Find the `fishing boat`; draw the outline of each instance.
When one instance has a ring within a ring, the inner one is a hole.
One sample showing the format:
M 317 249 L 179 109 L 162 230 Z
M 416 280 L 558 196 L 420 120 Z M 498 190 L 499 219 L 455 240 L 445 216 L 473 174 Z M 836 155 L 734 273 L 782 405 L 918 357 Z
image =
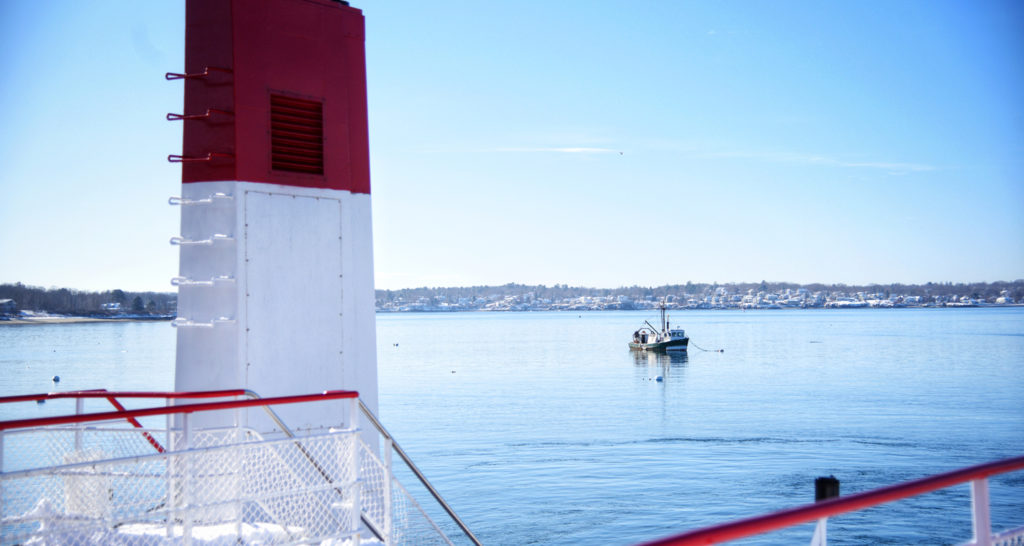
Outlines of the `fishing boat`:
M 648 321 L 644 320 L 644 326 L 635 331 L 629 344 L 630 350 L 643 351 L 687 351 L 689 339 L 683 329 L 671 328 L 666 315 L 666 305 L 662 302 L 659 306 L 661 323 L 661 327 L 657 328 Z

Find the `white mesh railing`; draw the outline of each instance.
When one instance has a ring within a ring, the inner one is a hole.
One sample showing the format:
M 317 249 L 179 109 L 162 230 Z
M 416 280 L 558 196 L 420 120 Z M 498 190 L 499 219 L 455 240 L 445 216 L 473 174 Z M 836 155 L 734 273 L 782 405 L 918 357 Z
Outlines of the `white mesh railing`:
M 405 543 L 422 544 L 453 544 L 453 538 L 458 538 L 460 543 L 468 543 L 479 546 L 480 542 L 438 492 L 375 416 L 366 406 L 359 402 L 359 406 L 362 412 L 379 434 L 381 446 L 381 456 L 386 469 L 386 474 L 391 475 L 394 487 L 390 496 L 392 506 L 387 511 L 395 520 L 392 535 L 404 539 Z M 392 453 L 399 455 L 402 473 L 409 478 L 407 483 L 416 489 L 419 495 L 413 495 L 394 477 L 395 473 L 392 464 Z M 427 503 L 428 509 L 424 509 L 424 505 L 417 502 L 417 497 Z
M 123 421 L 25 428 L 0 426 L 0 517 L 0 544 L 222 544 L 255 543 L 263 544 L 384 542 L 388 544 L 453 544 L 391 472 L 391 439 L 386 439 L 383 459 L 356 428 L 332 429 L 297 437 L 266 438 L 249 429 L 238 427 L 205 430 L 130 428 Z
M 116 458 L 97 450 L 71 450 L 64 456 L 65 465 L 3 474 L 2 543 L 15 544 L 32 541 L 59 544 L 91 544 L 102 543 L 147 544 L 166 539 L 206 542 L 242 539 L 271 544 L 345 539 L 360 532 L 359 458 L 364 452 L 354 431 L 344 431 L 294 439 L 264 440 L 251 431 L 237 442 L 239 434 L 223 434 L 227 444 L 186 450 Z
M 393 544 L 452 544 L 452 540 L 439 528 L 401 483 L 388 471 L 386 463 L 374 454 L 366 443 L 360 442 L 363 453 L 361 457 L 361 476 L 363 507 L 363 517 L 385 536 L 389 536 Z

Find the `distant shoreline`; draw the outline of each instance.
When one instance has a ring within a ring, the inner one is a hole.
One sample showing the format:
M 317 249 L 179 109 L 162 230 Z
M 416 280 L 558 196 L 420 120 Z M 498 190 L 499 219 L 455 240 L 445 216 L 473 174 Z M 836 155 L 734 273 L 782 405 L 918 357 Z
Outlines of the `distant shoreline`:
M 1024 308 L 1024 303 L 1012 304 L 954 305 L 904 305 L 888 307 L 855 306 L 843 307 L 810 306 L 806 307 L 753 307 L 749 308 L 733 307 L 714 307 L 696 308 L 682 307 L 666 308 L 671 312 L 712 311 L 770 311 L 819 310 L 823 311 L 864 310 L 868 311 L 910 309 L 985 309 Z M 518 309 L 500 308 L 496 309 L 476 308 L 453 309 L 433 308 L 414 308 L 401 310 L 381 308 L 375 309 L 375 314 L 436 314 L 469 313 L 547 312 L 560 313 L 657 311 L 656 307 L 648 308 L 618 309 L 584 308 L 534 308 Z
M 21 318 L 11 318 L 7 320 L 0 320 L 0 326 L 7 325 L 28 325 L 61 324 L 99 323 L 108 322 L 147 322 L 168 321 L 173 320 L 173 317 L 154 317 L 150 318 L 142 317 L 102 317 L 56 316 L 41 316 L 43 317 Z
M 0 326 L 11 325 L 81 324 L 88 323 L 136 322 L 170 322 L 174 317 L 159 316 L 155 317 L 99 317 L 77 316 L 37 316 L 39 317 L 0 318 Z M 503 309 L 499 310 L 485 309 L 464 309 L 454 310 L 424 309 L 406 310 L 402 311 L 377 309 L 374 314 L 425 314 L 466 313 L 481 312 L 486 313 L 499 312 L 560 312 L 571 313 L 575 312 L 642 311 L 651 309 L 633 309 L 629 310 L 613 309 L 536 309 L 519 310 Z M 1024 307 L 1024 302 L 1015 304 L 995 304 L 971 306 L 901 306 L 894 309 L 946 309 L 1017 308 Z M 697 311 L 771 311 L 775 310 L 784 311 L 795 308 L 773 309 L 742 309 L 738 308 L 721 309 L 717 308 L 703 309 L 675 308 L 674 312 Z M 890 309 L 895 308 L 884 308 L 858 307 L 845 309 L 867 310 Z M 805 308 L 829 311 L 837 310 L 833 308 Z

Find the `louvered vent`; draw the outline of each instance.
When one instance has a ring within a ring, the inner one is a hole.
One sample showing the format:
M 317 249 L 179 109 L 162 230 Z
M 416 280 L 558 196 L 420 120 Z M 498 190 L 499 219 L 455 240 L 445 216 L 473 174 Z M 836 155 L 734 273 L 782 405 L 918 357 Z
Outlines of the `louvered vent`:
M 279 95 L 271 95 L 271 157 L 272 169 L 278 170 L 322 175 L 324 171 L 323 164 L 323 118 L 322 103 Z

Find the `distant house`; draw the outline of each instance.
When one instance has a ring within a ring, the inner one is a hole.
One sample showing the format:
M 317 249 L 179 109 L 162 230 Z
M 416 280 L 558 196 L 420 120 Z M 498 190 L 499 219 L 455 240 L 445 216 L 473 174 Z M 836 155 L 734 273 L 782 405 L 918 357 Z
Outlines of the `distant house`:
M 17 313 L 17 305 L 15 300 L 11 299 L 0 299 L 0 315 L 13 315 Z
M 109 303 L 105 303 L 100 306 L 105 311 L 112 312 L 116 312 L 121 310 L 121 304 L 117 302 L 111 302 Z

